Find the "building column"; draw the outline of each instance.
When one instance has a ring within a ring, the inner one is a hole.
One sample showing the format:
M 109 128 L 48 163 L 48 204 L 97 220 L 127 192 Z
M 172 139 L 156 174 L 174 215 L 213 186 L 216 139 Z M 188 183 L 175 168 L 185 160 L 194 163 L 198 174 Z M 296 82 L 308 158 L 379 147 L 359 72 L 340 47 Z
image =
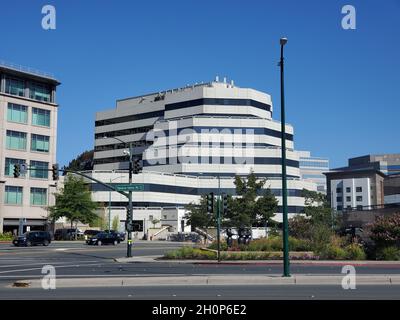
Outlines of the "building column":
M 0 92 L 5 92 L 5 75 L 3 74 L 1 74 L 0 87 Z

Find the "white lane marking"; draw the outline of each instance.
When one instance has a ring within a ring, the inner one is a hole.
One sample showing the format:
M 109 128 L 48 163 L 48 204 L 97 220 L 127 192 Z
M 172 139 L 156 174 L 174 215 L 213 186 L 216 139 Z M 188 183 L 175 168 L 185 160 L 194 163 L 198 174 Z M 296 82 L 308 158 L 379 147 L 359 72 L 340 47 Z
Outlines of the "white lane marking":
M 52 262 L 46 261 L 48 262 L 34 263 L 26 263 L 22 264 L 8 265 L 0 265 L 0 268 L 17 267 L 29 265 L 52 265 L 63 264 L 66 262 Z M 100 261 L 95 260 L 93 261 L 82 261 L 84 263 L 100 263 Z M 81 261 L 77 261 L 78 263 L 81 262 Z
M 42 270 L 42 268 L 31 268 L 27 269 L 22 269 L 14 270 L 0 271 L 0 274 L 11 273 L 25 272 L 28 271 Z M 57 266 L 57 268 L 61 268 L 76 267 L 82 267 L 89 266 L 100 265 L 103 263 L 97 263 L 95 264 L 76 264 L 60 266 Z

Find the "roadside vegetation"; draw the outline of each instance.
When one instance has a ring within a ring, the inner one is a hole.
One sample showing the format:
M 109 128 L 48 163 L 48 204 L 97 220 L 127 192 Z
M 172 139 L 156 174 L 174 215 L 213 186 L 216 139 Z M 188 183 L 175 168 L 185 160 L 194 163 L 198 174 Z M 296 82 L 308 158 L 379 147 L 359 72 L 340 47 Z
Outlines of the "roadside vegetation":
M 9 241 L 13 240 L 13 236 L 11 232 L 7 232 L 5 233 L 0 233 L 0 241 Z
M 303 190 L 305 201 L 304 214 L 289 219 L 289 247 L 291 259 L 363 260 L 367 259 L 378 260 L 400 260 L 400 213 L 387 217 L 381 217 L 366 227 L 369 241 L 365 242 L 359 237 L 343 233 L 343 225 L 340 217 L 332 211 L 325 195 L 313 191 Z M 220 218 L 222 228 L 256 227 L 268 226 L 271 230 L 269 237 L 250 241 L 248 245 L 238 244 L 237 240 L 232 240 L 232 244 L 229 248 L 225 240 L 221 241 L 221 260 L 239 260 L 282 259 L 282 239 L 281 232 L 276 222 L 272 220 L 273 215 L 277 208 L 277 201 L 270 189 L 263 188 L 268 180 L 258 179 L 252 171 L 247 178 L 236 177 L 235 184 L 237 197 L 228 196 L 228 212 Z M 216 214 L 211 215 L 207 213 L 207 202 L 204 195 L 199 204 L 190 204 L 186 207 L 188 224 L 205 230 L 216 225 Z M 186 247 L 168 252 L 164 257 L 170 259 L 216 259 L 217 242 L 213 242 L 205 249 Z

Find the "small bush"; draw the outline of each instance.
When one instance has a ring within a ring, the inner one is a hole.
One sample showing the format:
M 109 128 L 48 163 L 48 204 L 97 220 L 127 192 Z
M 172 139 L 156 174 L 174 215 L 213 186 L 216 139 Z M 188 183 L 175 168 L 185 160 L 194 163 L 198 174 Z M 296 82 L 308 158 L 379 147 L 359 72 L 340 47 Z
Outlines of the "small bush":
M 389 246 L 381 250 L 379 257 L 383 260 L 391 261 L 395 261 L 400 260 L 400 249 L 397 247 L 393 246 Z
M 194 248 L 189 246 L 185 246 L 179 249 L 166 252 L 164 256 L 165 259 L 198 259 L 211 260 L 215 260 L 217 256 L 215 252 L 203 250 L 196 248 Z
M 329 244 L 323 249 L 319 252 L 319 256 L 323 259 L 343 260 L 346 259 L 347 254 L 346 250 L 336 245 Z
M 8 233 L 0 233 L 0 241 L 9 241 L 13 239 L 13 236 L 11 232 L 6 232 Z
M 355 243 L 353 243 L 345 247 L 346 254 L 346 258 L 352 260 L 365 260 L 366 258 L 366 254 L 362 247 L 359 245 Z

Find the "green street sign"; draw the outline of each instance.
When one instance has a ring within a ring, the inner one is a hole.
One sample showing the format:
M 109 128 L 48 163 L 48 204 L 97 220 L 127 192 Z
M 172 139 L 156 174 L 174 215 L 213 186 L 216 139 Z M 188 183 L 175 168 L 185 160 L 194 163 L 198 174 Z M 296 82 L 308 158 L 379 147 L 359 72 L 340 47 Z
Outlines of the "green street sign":
M 119 184 L 115 186 L 118 191 L 144 191 L 144 184 Z

